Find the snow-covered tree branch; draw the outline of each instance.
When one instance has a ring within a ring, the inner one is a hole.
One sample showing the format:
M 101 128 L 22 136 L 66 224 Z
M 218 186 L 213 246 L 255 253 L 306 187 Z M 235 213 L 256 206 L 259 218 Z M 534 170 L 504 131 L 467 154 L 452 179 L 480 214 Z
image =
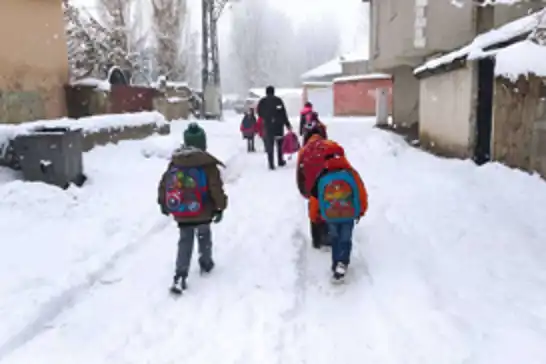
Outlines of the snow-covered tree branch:
M 105 77 L 109 68 L 115 65 L 130 73 L 138 72 L 139 67 L 136 59 L 146 40 L 147 36 L 141 29 L 141 25 L 133 13 L 137 0 L 98 0 L 99 17 L 94 16 L 84 9 L 76 6 L 69 0 L 63 0 L 71 73 L 74 78 L 79 78 L 92 75 L 98 77 Z
M 160 74 L 170 79 L 187 81 L 190 64 L 196 62 L 191 58 L 196 57 L 195 50 L 196 42 L 194 33 L 193 35 L 189 26 L 189 13 L 186 0 L 151 0 L 152 6 L 152 19 L 158 65 Z

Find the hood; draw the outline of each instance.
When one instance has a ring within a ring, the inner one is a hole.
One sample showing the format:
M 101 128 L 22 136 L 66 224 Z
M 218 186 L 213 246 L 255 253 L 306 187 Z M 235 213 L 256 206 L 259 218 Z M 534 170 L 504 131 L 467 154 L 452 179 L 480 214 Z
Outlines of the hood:
M 197 148 L 193 147 L 189 147 L 183 146 L 183 147 L 176 149 L 173 153 L 171 160 L 173 164 L 179 165 L 185 167 L 211 166 L 218 165 L 225 167 L 223 163 L 209 153 Z
M 313 111 L 312 107 L 307 106 L 305 107 L 301 110 L 301 114 L 307 114 L 312 112 Z

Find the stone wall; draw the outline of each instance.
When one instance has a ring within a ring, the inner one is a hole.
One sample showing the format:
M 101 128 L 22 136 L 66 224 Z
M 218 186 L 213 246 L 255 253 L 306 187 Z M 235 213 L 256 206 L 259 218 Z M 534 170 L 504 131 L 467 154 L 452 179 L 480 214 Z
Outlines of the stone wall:
M 495 85 L 494 118 L 492 141 L 492 158 L 514 168 L 518 168 L 528 171 L 535 171 L 546 178 L 546 100 L 546 87 L 543 79 L 531 75 L 527 77 L 522 76 L 515 82 L 502 78 L 496 78 Z

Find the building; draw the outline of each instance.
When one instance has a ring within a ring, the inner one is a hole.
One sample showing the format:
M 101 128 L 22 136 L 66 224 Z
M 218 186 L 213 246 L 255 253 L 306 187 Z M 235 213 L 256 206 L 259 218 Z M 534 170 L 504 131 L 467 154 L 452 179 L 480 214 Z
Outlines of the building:
M 431 59 L 415 70 L 415 75 L 419 80 L 420 108 L 419 136 L 422 145 L 428 147 L 442 155 L 465 158 L 472 158 L 479 164 L 492 160 L 500 161 L 510 166 L 530 171 L 537 171 L 546 177 L 546 63 L 546 47 L 532 42 L 528 38 L 541 22 L 546 14 L 545 10 L 518 19 L 480 35 L 466 45 L 440 57 Z
M 0 6 L 0 123 L 16 123 L 33 120 L 49 118 L 58 118 L 66 115 L 66 105 L 63 87 L 68 81 L 68 64 L 63 14 L 60 0 L 1 0 Z
M 336 77 L 340 77 L 343 75 L 342 71 L 342 57 L 336 57 L 336 58 L 304 73 L 301 77 L 303 84 L 303 97 L 304 101 L 310 101 L 314 106 L 317 112 L 322 116 L 333 116 L 334 111 L 333 81 Z
M 348 77 L 359 76 L 368 73 L 368 65 L 367 56 L 362 54 L 355 53 L 338 57 L 315 68 L 308 71 L 301 76 L 303 83 L 303 97 L 304 101 L 309 101 L 313 104 L 316 111 L 322 116 L 333 116 L 336 114 L 335 109 L 334 81 L 342 77 Z M 345 96 L 342 100 L 348 100 Z M 344 108 L 348 111 L 351 108 Z
M 539 8 L 539 2 L 524 2 L 511 6 L 473 6 L 471 1 L 465 1 L 461 7 L 455 7 L 451 1 L 410 0 L 366 1 L 370 3 L 370 65 L 375 72 L 390 73 L 393 77 L 393 122 L 400 126 L 411 126 L 419 121 L 419 83 L 413 74 L 413 69 L 424 62 L 428 58 L 446 53 L 471 41 L 477 34 L 527 14 L 529 9 Z
M 345 76 L 334 79 L 333 85 L 334 107 L 334 116 L 372 116 L 376 115 L 376 97 L 378 88 L 386 91 L 389 113 L 392 109 L 392 83 L 391 76 L 387 74 L 373 73 L 365 74 L 353 76 Z

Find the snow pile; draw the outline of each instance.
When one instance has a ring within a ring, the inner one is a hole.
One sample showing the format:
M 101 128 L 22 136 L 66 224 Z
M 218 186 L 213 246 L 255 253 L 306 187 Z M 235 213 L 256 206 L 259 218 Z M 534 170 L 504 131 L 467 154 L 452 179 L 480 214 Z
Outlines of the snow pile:
M 392 76 L 388 74 L 378 73 L 369 73 L 371 74 L 356 75 L 340 77 L 334 79 L 334 83 L 347 82 L 357 81 L 370 80 L 390 79 L 393 77 Z
M 514 81 L 521 75 L 535 74 L 540 77 L 546 77 L 546 47 L 537 44 L 529 40 L 526 40 L 509 46 L 501 50 L 496 53 L 495 74 L 502 76 Z
M 414 74 L 418 74 L 427 70 L 431 70 L 443 65 L 449 64 L 457 59 L 465 58 L 470 60 L 482 58 L 487 54 L 484 49 L 491 46 L 507 41 L 530 32 L 538 26 L 544 12 L 541 11 L 524 17 L 482 34 L 478 36 L 469 44 L 455 51 L 434 59 L 428 61 L 421 66 L 414 69 Z

